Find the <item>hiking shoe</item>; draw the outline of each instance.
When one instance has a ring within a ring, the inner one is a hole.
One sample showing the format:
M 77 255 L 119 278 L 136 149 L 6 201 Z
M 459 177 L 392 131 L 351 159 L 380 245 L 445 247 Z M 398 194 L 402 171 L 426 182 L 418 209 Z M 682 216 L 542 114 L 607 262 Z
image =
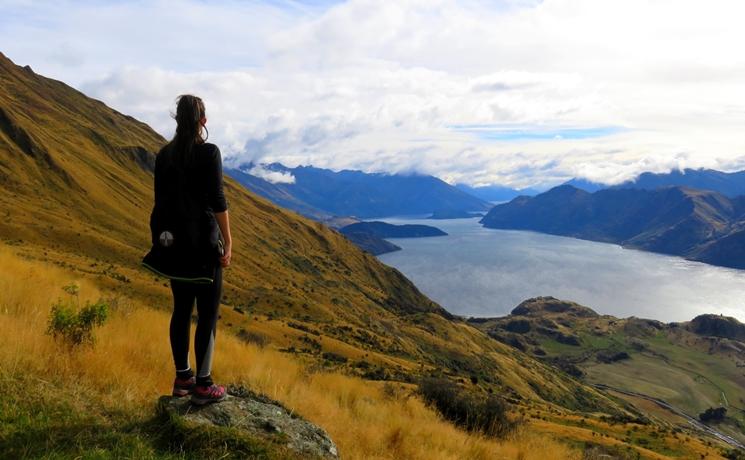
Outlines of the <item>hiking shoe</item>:
M 215 384 L 208 386 L 195 386 L 191 396 L 191 402 L 198 405 L 202 405 L 210 403 L 222 401 L 226 398 L 227 394 L 225 387 Z
M 181 397 L 186 396 L 193 393 L 193 391 L 196 385 L 196 380 L 193 376 L 189 379 L 185 379 L 175 378 L 174 382 L 172 395 L 176 397 Z

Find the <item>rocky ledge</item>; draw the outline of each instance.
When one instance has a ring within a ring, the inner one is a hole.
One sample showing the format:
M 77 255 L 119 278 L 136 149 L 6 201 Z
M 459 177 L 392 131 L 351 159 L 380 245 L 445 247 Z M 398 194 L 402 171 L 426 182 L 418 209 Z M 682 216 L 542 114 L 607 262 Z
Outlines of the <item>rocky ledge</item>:
M 281 403 L 240 386 L 229 386 L 227 400 L 202 406 L 193 405 L 188 397 L 180 398 L 164 396 L 159 399 L 159 409 L 165 415 L 191 428 L 208 427 L 212 429 L 226 428 L 257 439 L 264 443 L 275 446 L 298 458 L 311 458 L 334 459 L 338 458 L 337 448 L 325 431 L 284 407 Z

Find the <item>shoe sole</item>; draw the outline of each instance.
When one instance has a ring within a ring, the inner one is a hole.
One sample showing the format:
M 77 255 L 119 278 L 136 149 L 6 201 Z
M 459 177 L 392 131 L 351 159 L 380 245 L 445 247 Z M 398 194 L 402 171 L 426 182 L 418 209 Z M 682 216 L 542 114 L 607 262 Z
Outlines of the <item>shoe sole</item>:
M 177 397 L 183 397 L 187 396 L 191 394 L 191 391 L 189 390 L 175 390 L 172 392 L 172 396 Z

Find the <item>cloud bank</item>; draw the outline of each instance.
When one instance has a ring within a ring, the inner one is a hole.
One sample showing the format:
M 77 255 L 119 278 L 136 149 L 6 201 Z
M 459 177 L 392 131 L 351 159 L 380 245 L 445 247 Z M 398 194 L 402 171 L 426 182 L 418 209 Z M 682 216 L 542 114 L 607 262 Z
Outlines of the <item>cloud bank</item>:
M 0 33 L 14 38 L 3 51 L 18 63 L 67 82 L 123 112 L 144 120 L 168 138 L 175 128 L 169 113 L 178 94 L 190 91 L 206 99 L 211 140 L 221 146 L 227 164 L 270 162 L 372 171 L 430 173 L 452 182 L 475 184 L 499 183 L 516 187 L 554 184 L 575 176 L 614 184 L 644 171 L 660 172 L 683 167 L 713 167 L 728 170 L 745 166 L 745 90 L 745 57 L 737 45 L 745 41 L 745 29 L 740 24 L 745 8 L 740 2 L 560 0 L 533 1 L 429 0 L 376 1 L 356 0 L 345 2 L 172 2 L 3 2 Z

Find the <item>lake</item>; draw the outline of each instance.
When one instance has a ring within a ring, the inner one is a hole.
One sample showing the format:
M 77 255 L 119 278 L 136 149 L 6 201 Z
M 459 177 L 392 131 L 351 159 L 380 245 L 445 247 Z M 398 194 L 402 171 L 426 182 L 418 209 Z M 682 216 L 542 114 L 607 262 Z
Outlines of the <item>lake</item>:
M 421 291 L 453 313 L 465 316 L 501 316 L 507 314 L 522 301 L 530 297 L 549 296 L 576 302 L 589 307 L 600 313 L 622 317 L 635 316 L 668 322 L 689 320 L 702 313 L 713 313 L 736 317 L 745 323 L 745 271 L 717 267 L 676 257 L 622 248 L 618 245 L 594 242 L 533 232 L 487 229 L 478 224 L 478 219 L 429 220 L 403 217 L 380 219 L 392 223 L 417 223 L 435 226 L 450 234 L 442 237 L 390 239 L 404 250 L 378 256 L 381 261 L 399 270 L 415 283 Z

